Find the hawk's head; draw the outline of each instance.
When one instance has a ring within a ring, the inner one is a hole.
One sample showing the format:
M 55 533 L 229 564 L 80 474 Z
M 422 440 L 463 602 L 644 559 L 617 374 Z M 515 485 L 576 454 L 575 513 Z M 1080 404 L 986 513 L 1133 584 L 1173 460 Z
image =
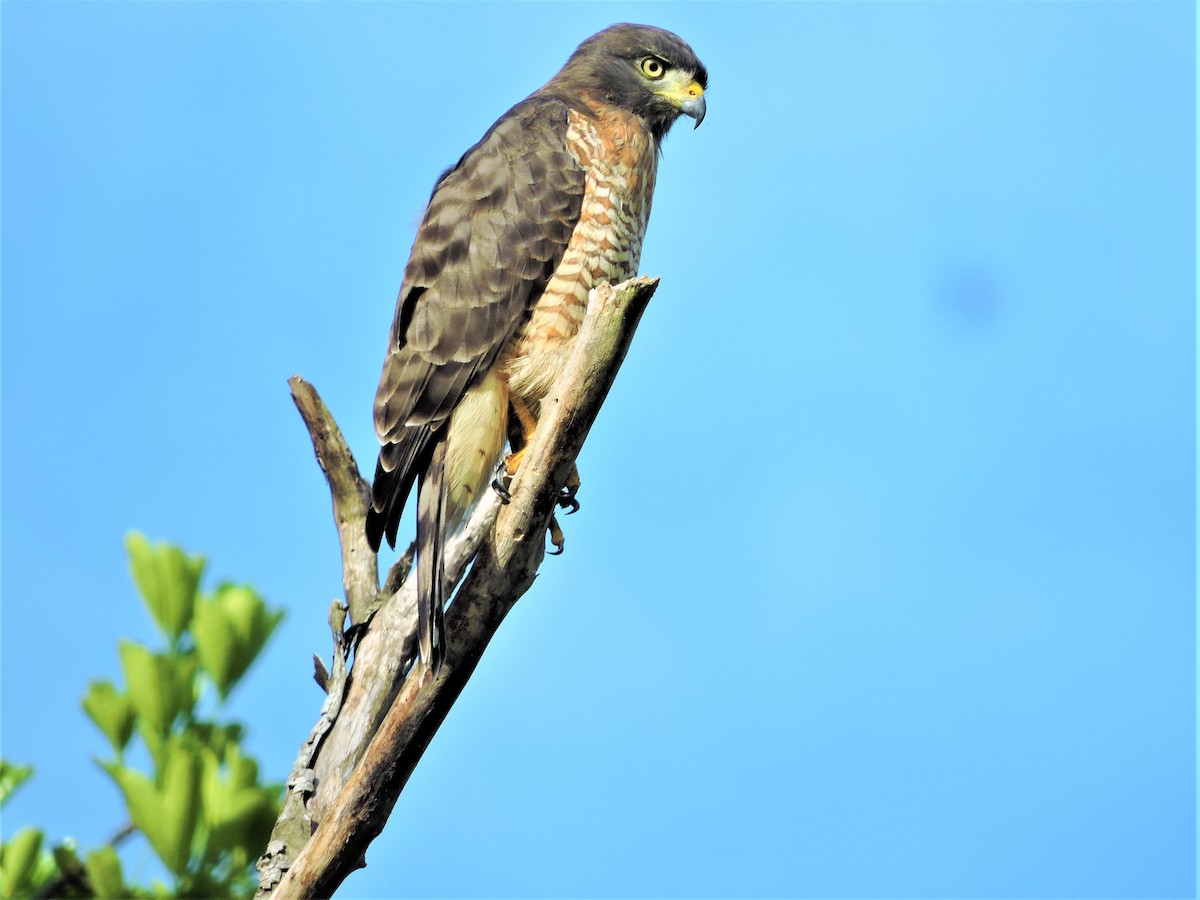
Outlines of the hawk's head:
M 707 83 L 707 71 L 688 44 L 673 33 L 656 27 L 631 24 L 616 24 L 590 37 L 580 45 L 551 84 L 570 88 L 636 113 L 646 122 L 657 139 L 661 139 L 681 113 L 692 117 L 698 127 L 706 112 L 704 93 Z

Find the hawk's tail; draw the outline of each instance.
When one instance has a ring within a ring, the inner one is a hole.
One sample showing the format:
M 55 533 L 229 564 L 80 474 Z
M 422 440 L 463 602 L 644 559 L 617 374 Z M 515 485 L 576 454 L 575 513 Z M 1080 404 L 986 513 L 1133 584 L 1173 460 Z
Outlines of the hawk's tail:
M 389 545 L 395 549 L 399 522 L 409 495 L 420 471 L 424 469 L 433 443 L 430 425 L 405 429 L 401 440 L 384 444 L 380 451 L 371 492 L 371 504 L 366 517 L 366 534 L 372 550 L 377 553 L 385 535 Z
M 447 435 L 445 430 L 434 436 L 430 459 L 419 479 L 417 509 L 417 555 L 416 559 L 418 626 L 418 642 L 421 656 L 434 676 L 439 672 L 445 657 L 444 604 L 445 600 L 444 551 L 448 497 L 446 466 L 447 452 Z
M 416 567 L 418 619 L 418 641 L 421 657 L 435 674 L 439 671 L 445 655 L 444 608 L 445 602 L 444 545 L 448 511 L 447 446 L 448 428 L 436 433 L 428 425 L 408 430 L 401 442 L 385 444 L 381 450 L 372 490 L 372 503 L 367 512 L 366 530 L 370 546 L 377 552 L 384 536 L 394 548 L 400 519 L 412 487 L 417 484 L 417 552 Z

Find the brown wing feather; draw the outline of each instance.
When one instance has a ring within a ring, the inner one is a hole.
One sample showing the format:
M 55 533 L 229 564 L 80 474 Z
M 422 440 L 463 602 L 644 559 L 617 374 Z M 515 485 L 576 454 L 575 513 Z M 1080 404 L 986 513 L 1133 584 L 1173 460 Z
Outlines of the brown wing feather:
M 554 97 L 534 96 L 512 108 L 437 184 L 417 234 L 402 285 L 375 404 L 375 428 L 382 444 L 367 522 L 368 539 L 376 550 L 384 533 L 394 547 L 397 524 L 416 477 L 429 461 L 432 442 L 443 437 L 442 427 L 467 390 L 482 379 L 535 304 L 561 259 L 580 214 L 586 176 L 566 147 L 567 104 Z

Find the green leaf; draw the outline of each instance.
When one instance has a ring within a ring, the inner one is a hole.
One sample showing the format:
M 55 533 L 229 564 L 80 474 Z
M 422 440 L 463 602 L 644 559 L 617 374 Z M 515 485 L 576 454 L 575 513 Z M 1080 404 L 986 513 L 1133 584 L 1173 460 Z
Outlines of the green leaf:
M 153 762 L 156 772 L 162 772 L 164 768 L 164 757 L 166 737 L 157 733 L 143 720 L 138 720 L 138 732 L 145 744 Z
M 71 877 L 83 875 L 84 868 L 78 856 L 74 839 L 68 838 L 52 849 L 52 857 L 59 873 Z
M 164 828 L 160 822 L 162 806 L 158 791 L 154 783 L 141 773 L 116 763 L 100 763 L 114 780 L 122 792 L 131 821 L 146 837 L 157 851 L 160 844 L 164 843 L 166 837 L 159 832 Z
M 215 897 L 251 897 L 257 887 L 257 883 L 247 891 L 237 891 L 233 886 L 229 877 L 221 878 L 217 877 L 208 871 L 202 869 L 188 875 L 177 884 L 173 896 L 182 900 L 186 898 L 198 898 L 198 900 L 210 900 Z
M 82 701 L 82 707 L 88 716 L 106 736 L 116 752 L 120 753 L 128 743 L 133 733 L 135 722 L 134 709 L 129 697 L 119 692 L 110 681 L 101 680 L 90 682 L 88 691 Z
M 240 742 L 244 734 L 244 729 L 240 724 L 235 722 L 222 725 L 208 721 L 196 721 L 191 724 L 189 731 L 202 745 L 216 754 L 218 758 L 224 758 L 228 748 Z
M 132 704 L 138 716 L 151 730 L 160 735 L 166 735 L 178 712 L 177 693 L 173 676 L 173 668 L 168 660 L 151 652 L 147 647 L 137 643 L 123 640 L 119 642 L 119 656 Z
M 105 846 L 88 854 L 85 863 L 86 872 L 94 894 L 98 898 L 121 898 L 130 896 L 130 891 L 124 882 L 120 860 L 114 848 L 110 846 Z
M 40 893 L 49 882 L 60 875 L 60 871 L 52 854 L 43 851 L 39 856 L 37 866 L 31 878 L 34 889 Z
M 129 641 L 120 641 L 119 653 L 133 709 L 143 724 L 159 736 L 166 736 L 179 713 L 190 713 L 196 699 L 194 684 L 198 664 L 195 656 L 176 653 L 155 654 L 143 645 Z
M 248 865 L 269 839 L 272 829 L 280 811 L 284 790 L 281 784 L 262 785 L 258 783 L 258 764 L 251 757 L 243 756 L 237 745 L 229 745 L 222 764 L 214 751 L 204 751 L 205 772 L 202 784 L 203 819 L 206 830 L 205 858 L 226 859 L 233 873 Z M 254 888 L 251 884 L 248 891 L 253 894 Z
M 283 617 L 283 610 L 269 610 L 264 600 L 250 587 L 222 583 L 210 597 L 201 599 L 196 606 L 192 629 L 201 663 L 212 678 L 222 699 L 226 697 L 260 652 L 273 631 Z
M 174 654 L 168 654 L 167 658 L 171 660 L 173 685 L 175 694 L 175 703 L 179 711 L 186 716 L 190 716 L 198 698 L 196 675 L 199 667 L 199 660 L 194 652 L 190 652 L 184 655 Z
M 190 557 L 178 547 L 164 543 L 152 545 L 139 532 L 131 532 L 126 537 L 125 542 L 130 561 L 131 572 L 136 585 L 156 623 L 165 636 L 173 642 L 179 638 L 191 620 L 200 579 L 205 563 L 204 556 Z
M 191 849 L 191 843 L 200 810 L 200 784 L 202 773 L 202 763 L 199 752 L 181 742 L 174 742 L 168 754 L 163 789 L 163 813 L 171 824 L 170 839 L 166 846 L 157 852 L 171 871 L 180 874 L 185 870 Z
M 7 897 L 28 896 L 31 878 L 37 863 L 43 837 L 42 831 L 27 826 L 16 832 L 8 843 L 0 845 L 0 896 Z
M 31 765 L 19 766 L 0 758 L 0 808 L 12 796 L 20 785 L 34 774 L 34 769 Z
M 258 762 L 251 757 L 243 756 L 239 747 L 233 745 L 225 756 L 225 766 L 229 776 L 229 782 L 232 787 L 239 788 L 253 787 L 257 784 L 259 773 Z
M 140 773 L 116 764 L 103 764 L 121 789 L 133 824 L 144 833 L 151 846 L 167 868 L 177 875 L 181 875 L 187 866 L 200 807 L 199 799 L 202 762 L 199 753 L 185 740 L 173 737 L 163 748 L 164 759 L 161 788 Z

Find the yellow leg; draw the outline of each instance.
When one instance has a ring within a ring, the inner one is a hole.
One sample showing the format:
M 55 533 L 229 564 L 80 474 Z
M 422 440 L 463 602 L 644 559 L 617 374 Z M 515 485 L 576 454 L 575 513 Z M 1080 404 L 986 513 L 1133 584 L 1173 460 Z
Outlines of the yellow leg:
M 522 446 L 506 457 L 505 464 L 506 471 L 510 477 L 514 476 L 526 449 L 531 442 L 538 422 L 528 407 L 519 399 L 515 397 L 510 397 L 510 401 L 520 423 L 522 435 Z

